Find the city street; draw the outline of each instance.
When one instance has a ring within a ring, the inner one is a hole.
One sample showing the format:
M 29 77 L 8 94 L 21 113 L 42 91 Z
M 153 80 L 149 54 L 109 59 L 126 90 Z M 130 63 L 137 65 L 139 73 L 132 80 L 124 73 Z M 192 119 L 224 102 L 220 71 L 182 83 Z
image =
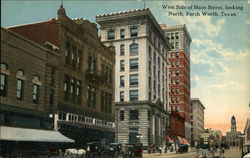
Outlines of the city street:
M 150 154 L 150 155 L 146 153 L 143 156 L 143 158 L 196 158 L 196 152 L 188 152 L 190 153 L 182 154 L 174 154 L 176 153 L 162 154 L 162 155 L 158 153 L 156 154 Z M 233 148 L 229 150 L 226 150 L 224 156 L 226 158 L 240 158 L 241 156 L 240 149 L 238 148 Z

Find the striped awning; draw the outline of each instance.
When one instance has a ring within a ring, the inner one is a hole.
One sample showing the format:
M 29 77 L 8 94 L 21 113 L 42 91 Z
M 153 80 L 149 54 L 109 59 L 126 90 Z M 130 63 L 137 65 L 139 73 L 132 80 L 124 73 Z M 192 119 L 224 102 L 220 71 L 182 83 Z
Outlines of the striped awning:
M 179 144 L 184 144 L 184 143 L 183 139 L 179 136 L 177 136 L 177 137 Z
M 184 145 L 185 144 L 190 145 L 189 141 L 187 140 L 189 139 L 183 138 Z
M 3 141 L 21 141 L 46 142 L 50 142 L 69 143 L 74 143 L 74 140 L 68 138 L 57 131 L 43 130 L 39 129 L 21 128 L 14 127 L 0 126 L 0 140 Z
M 165 136 L 165 138 L 166 138 L 168 142 L 173 143 L 173 141 L 169 136 Z

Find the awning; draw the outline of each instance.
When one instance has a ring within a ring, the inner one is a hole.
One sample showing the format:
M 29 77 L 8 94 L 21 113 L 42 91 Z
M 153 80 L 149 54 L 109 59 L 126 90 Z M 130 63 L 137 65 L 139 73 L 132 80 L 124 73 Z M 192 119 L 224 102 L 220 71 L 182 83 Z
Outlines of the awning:
M 165 140 L 166 138 L 168 142 L 173 143 L 173 141 L 169 136 L 165 136 Z
M 179 144 L 184 144 L 184 143 L 183 139 L 179 136 L 177 136 L 177 137 Z
M 74 143 L 74 140 L 68 138 L 61 134 L 60 132 L 56 131 L 44 130 L 36 129 L 24 128 L 10 127 L 4 126 L 0 126 L 0 140 L 13 141 L 27 141 L 46 142 L 56 142 L 63 143 L 61 142 L 68 143 Z
M 187 140 L 189 139 L 183 138 L 184 145 L 185 144 L 190 145 L 189 141 Z

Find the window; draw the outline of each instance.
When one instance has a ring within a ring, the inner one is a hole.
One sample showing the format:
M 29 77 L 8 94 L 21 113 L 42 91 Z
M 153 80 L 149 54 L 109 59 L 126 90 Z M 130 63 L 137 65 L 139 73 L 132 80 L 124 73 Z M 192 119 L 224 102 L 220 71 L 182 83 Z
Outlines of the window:
M 179 42 L 176 42 L 175 44 L 175 48 L 178 49 L 179 49 Z
M 154 64 L 156 64 L 156 53 L 154 51 L 154 58 L 153 56 L 154 60 Z
M 120 60 L 120 71 L 124 71 L 125 69 L 125 65 L 124 60 Z
M 148 69 L 149 73 L 150 75 L 151 73 L 151 61 L 149 61 Z
M 171 44 L 171 48 L 174 49 L 174 42 L 169 43 Z
M 148 82 L 148 86 L 151 91 L 152 86 L 151 88 L 151 77 L 149 75 Z
M 179 106 L 176 106 L 175 109 L 176 112 L 179 112 Z
M 138 86 L 138 74 L 132 74 L 134 75 L 130 75 L 130 85 L 133 86 Z
M 158 68 L 160 68 L 160 67 L 161 63 L 160 65 L 161 61 L 160 57 L 158 57 Z
M 138 54 L 138 44 L 136 43 L 134 43 L 130 45 L 130 55 L 134 55 Z
M 126 45 L 122 44 L 120 46 L 120 55 L 124 55 L 125 53 L 125 46 Z
M 133 58 L 135 59 L 130 59 L 130 70 L 138 70 L 138 58 Z
M 104 91 L 101 91 L 101 110 L 102 112 L 105 111 L 105 95 Z
M 6 64 L 2 63 L 1 62 L 1 67 L 0 82 L 0 96 L 6 97 L 7 93 L 7 75 L 8 74 L 2 73 L 8 69 L 8 66 Z
M 130 93 L 130 101 L 138 100 L 138 90 L 131 90 L 129 91 Z
M 88 107 L 90 107 L 94 108 L 96 105 L 96 91 L 94 87 L 88 86 L 87 89 L 87 101 L 88 105 L 87 103 Z
M 113 30 L 109 30 L 108 33 L 108 40 L 116 39 L 115 38 L 115 30 L 111 29 Z
M 149 51 L 148 52 L 149 60 L 151 60 L 152 56 L 152 50 L 150 46 L 148 47 Z
M 174 103 L 174 97 L 171 97 L 171 103 Z
M 123 121 L 124 119 L 124 111 L 122 109 L 120 112 L 120 121 Z
M 177 59 L 179 56 L 179 52 L 176 52 L 175 55 Z
M 83 57 L 82 52 L 81 50 L 78 50 L 77 64 L 77 69 L 80 70 L 81 70 L 82 64 L 82 55 Z
M 179 61 L 176 61 L 175 64 L 178 68 L 179 65 Z
M 148 95 L 148 99 L 151 100 L 151 92 L 149 92 Z
M 170 40 L 170 34 L 167 34 L 167 39 Z
M 74 104 L 75 98 L 75 79 L 71 78 L 70 81 L 70 98 L 71 102 L 73 102 Z
M 124 91 L 120 91 L 120 101 L 123 102 L 124 100 Z
M 171 39 L 174 39 L 174 35 L 176 34 L 172 33 L 171 34 Z
M 176 97 L 176 102 L 179 103 L 179 97 Z
M 76 94 L 76 96 L 77 104 L 81 104 L 81 81 L 77 81 Z
M 125 38 L 125 29 L 120 29 L 120 38 Z
M 171 79 L 171 85 L 174 85 L 174 79 Z
M 90 73 L 94 73 L 96 68 L 96 60 L 91 56 L 89 56 L 88 63 L 88 70 Z
M 173 87 L 171 90 L 172 95 L 173 94 L 174 94 L 175 89 Z
M 176 89 L 176 94 L 179 94 L 179 88 Z
M 124 78 L 124 76 L 120 76 L 120 87 L 124 87 L 125 83 Z
M 176 72 L 176 76 L 179 76 L 179 70 L 174 71 Z
M 35 75 L 32 81 L 33 83 L 33 87 L 32 94 L 33 92 L 32 97 L 32 101 L 34 104 L 38 104 L 39 102 L 39 92 L 40 86 L 38 85 L 39 83 L 39 76 L 36 75 L 36 77 Z
M 148 111 L 148 121 L 150 121 L 151 115 L 151 111 Z
M 129 110 L 129 120 L 138 120 L 139 118 L 139 110 Z
M 65 57 L 65 60 L 66 64 L 70 64 L 70 60 L 71 48 L 71 44 L 70 43 L 66 43 Z
M 154 79 L 153 89 L 154 87 L 154 92 L 156 92 L 156 81 Z
M 136 26 L 132 26 L 130 29 L 130 36 L 133 37 L 137 37 L 138 35 L 138 30 Z
M 176 79 L 176 83 L 178 86 L 179 82 L 179 79 Z
M 22 70 L 18 70 L 17 75 L 17 90 L 16 95 L 18 100 L 23 100 L 24 94 L 24 82 L 23 78 L 24 76 L 24 72 Z
M 179 39 L 179 33 L 177 31 L 175 34 L 175 38 L 178 39 Z

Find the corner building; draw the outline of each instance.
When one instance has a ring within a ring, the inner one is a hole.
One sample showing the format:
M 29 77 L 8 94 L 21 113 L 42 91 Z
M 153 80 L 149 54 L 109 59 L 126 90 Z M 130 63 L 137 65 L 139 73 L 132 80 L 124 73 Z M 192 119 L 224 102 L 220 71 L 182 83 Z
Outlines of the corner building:
M 177 129 L 182 132 L 185 137 L 190 140 L 191 136 L 190 112 L 190 44 L 192 40 L 188 31 L 185 25 L 180 25 L 166 26 L 165 24 L 161 24 L 162 29 L 164 30 L 165 34 L 171 45 L 171 50 L 168 57 L 169 67 L 168 65 L 169 75 L 169 103 L 171 110 L 179 113 L 181 117 L 185 119 L 184 129 L 179 127 L 177 122 L 171 122 L 171 131 L 175 131 Z M 174 136 L 178 136 L 172 132 L 171 135 Z
M 167 56 L 170 46 L 164 35 L 164 33 L 148 8 L 143 9 L 132 10 L 115 13 L 100 15 L 96 15 L 96 21 L 100 24 L 101 32 L 101 41 L 107 46 L 114 49 L 116 53 L 115 81 L 115 93 L 116 133 L 116 141 L 124 143 L 134 143 L 141 142 L 145 146 L 154 144 L 163 145 L 165 144 L 165 137 L 168 133 L 167 128 L 169 120 L 168 107 L 168 89 Z
M 58 97 L 57 96 L 58 107 L 54 112 L 54 126 L 62 133 L 70 138 L 75 140 L 77 145 L 81 146 L 86 143 L 92 141 L 105 140 L 113 141 L 114 135 L 114 103 L 113 105 L 114 93 L 113 87 L 114 83 L 114 75 L 115 53 L 105 46 L 101 42 L 97 35 L 97 28 L 95 24 L 81 18 L 73 19 L 69 18 L 66 14 L 65 10 L 62 5 L 58 11 L 58 19 L 54 18 L 50 20 L 36 23 L 23 25 L 9 28 L 11 30 L 43 46 L 48 41 L 59 48 L 60 61 L 59 72 Z

